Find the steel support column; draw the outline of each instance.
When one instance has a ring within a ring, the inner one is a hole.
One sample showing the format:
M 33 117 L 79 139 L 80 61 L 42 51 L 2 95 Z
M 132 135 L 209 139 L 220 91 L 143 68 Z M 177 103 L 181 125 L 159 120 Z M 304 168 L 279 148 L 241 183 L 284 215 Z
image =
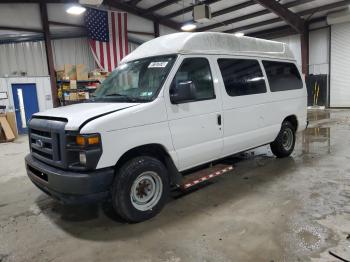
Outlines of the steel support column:
M 53 107 L 55 107 L 59 106 L 58 96 L 57 91 L 57 85 L 55 72 L 53 56 L 52 48 L 51 39 L 49 28 L 49 24 L 47 11 L 47 7 L 46 3 L 40 3 L 40 9 L 42 26 L 43 30 L 46 53 L 48 67 L 48 71 L 50 76 L 51 90 L 52 99 L 53 103 Z
M 306 75 L 308 75 L 309 71 L 309 31 L 307 27 L 306 26 L 303 32 L 300 36 L 301 44 L 301 53 L 302 69 L 302 73 Z

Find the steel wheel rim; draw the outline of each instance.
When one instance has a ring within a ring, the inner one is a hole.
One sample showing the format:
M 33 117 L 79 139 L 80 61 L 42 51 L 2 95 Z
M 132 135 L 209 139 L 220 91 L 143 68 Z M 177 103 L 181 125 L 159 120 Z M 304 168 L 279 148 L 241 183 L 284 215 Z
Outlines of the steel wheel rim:
M 130 195 L 132 205 L 139 211 L 144 211 L 152 209 L 159 201 L 161 197 L 163 190 L 163 186 L 162 181 L 159 175 L 155 172 L 151 171 L 147 171 L 140 174 L 135 180 L 131 188 Z
M 287 128 L 283 131 L 282 136 L 282 144 L 285 150 L 288 151 L 292 148 L 294 138 L 293 131 L 289 128 Z

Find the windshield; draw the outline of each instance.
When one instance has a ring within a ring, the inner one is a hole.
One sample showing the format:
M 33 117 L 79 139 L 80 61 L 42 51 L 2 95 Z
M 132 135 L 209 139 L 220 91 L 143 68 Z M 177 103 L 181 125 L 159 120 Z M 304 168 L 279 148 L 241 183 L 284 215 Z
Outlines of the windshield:
M 172 56 L 165 56 L 151 57 L 129 62 L 120 66 L 112 72 L 94 93 L 91 101 L 120 102 L 147 102 L 151 101 L 156 97 L 176 58 L 173 54 Z

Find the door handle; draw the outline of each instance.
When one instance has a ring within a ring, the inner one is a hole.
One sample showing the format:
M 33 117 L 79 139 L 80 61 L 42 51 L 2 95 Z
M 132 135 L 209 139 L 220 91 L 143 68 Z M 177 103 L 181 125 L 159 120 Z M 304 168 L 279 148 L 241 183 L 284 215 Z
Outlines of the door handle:
M 220 127 L 222 123 L 222 119 L 221 114 L 218 114 L 217 117 L 217 123 Z

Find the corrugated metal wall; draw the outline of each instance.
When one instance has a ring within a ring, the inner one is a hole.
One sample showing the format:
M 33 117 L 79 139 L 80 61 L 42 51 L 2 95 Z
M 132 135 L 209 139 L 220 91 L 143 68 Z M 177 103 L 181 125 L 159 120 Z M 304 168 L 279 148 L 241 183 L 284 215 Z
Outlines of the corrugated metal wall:
M 46 56 L 44 43 L 41 41 L 37 42 L 24 42 L 20 43 L 0 44 L 0 77 L 7 76 L 15 75 L 19 75 L 18 71 L 19 72 L 26 72 L 30 76 L 41 76 L 48 75 Z
M 38 41 L 36 42 L 27 42 L 4 44 L 0 44 L 0 77 L 19 75 L 19 72 L 26 72 L 28 76 L 47 76 L 48 73 L 44 41 Z M 88 69 L 92 70 L 96 68 L 93 56 L 89 48 L 87 38 L 73 38 L 69 39 L 58 39 L 52 41 L 54 60 L 55 66 L 59 66 L 65 64 L 77 64 L 82 63 L 87 65 Z M 129 42 L 129 52 L 133 51 L 139 45 L 134 43 Z
M 66 64 L 85 64 L 90 72 L 92 70 L 96 67 L 94 59 L 91 53 L 90 47 L 89 47 L 87 38 L 73 38 L 69 39 L 60 39 L 52 41 L 54 61 L 55 66 L 60 66 Z
M 298 35 L 292 35 L 284 37 L 275 39 L 272 40 L 282 42 L 288 44 L 295 58 L 298 65 L 301 66 L 301 47 L 300 36 Z
M 350 40 L 350 23 L 344 23 L 342 24 L 336 24 L 331 26 L 331 59 L 330 66 L 331 64 L 330 85 L 330 107 L 350 107 L 350 76 L 349 72 L 350 64 L 350 48 L 349 44 Z
M 319 30 L 311 31 L 309 37 L 309 74 L 319 75 L 320 74 L 329 74 L 329 28 L 325 28 Z

